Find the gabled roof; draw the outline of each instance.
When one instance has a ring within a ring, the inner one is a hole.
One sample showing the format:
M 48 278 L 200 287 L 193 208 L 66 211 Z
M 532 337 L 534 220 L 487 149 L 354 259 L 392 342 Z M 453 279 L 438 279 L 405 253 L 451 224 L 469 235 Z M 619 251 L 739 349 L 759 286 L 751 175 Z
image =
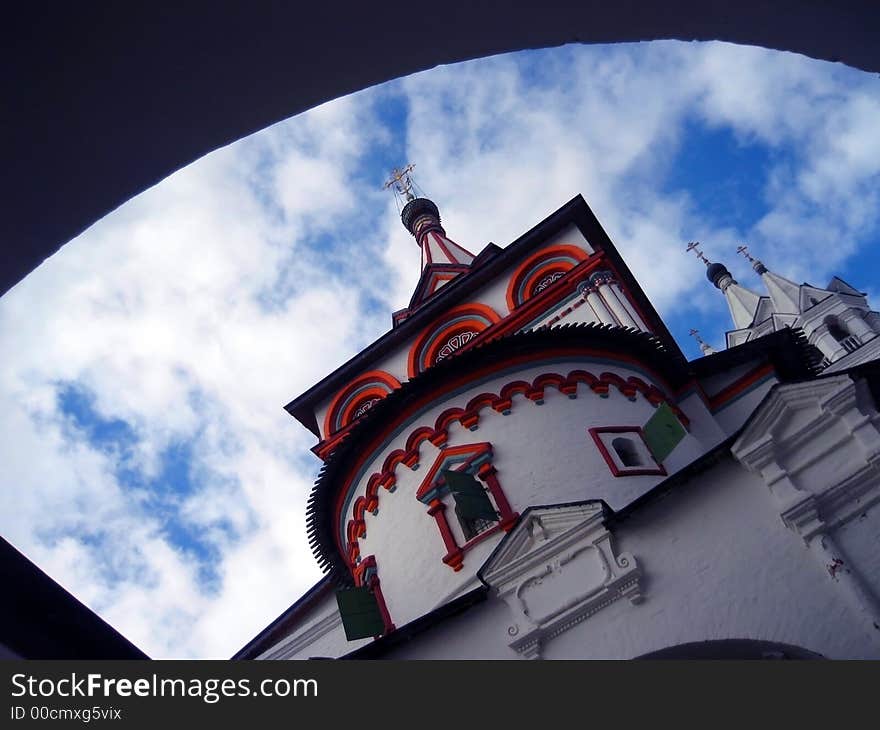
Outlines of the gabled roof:
M 359 373 L 369 369 L 374 362 L 420 332 L 445 311 L 455 304 L 465 301 L 478 289 L 491 281 L 503 271 L 570 225 L 576 225 L 590 244 L 596 249 L 602 251 L 616 269 L 622 282 L 635 299 L 647 319 L 646 324 L 653 330 L 669 349 L 681 353 L 677 345 L 663 322 L 622 259 L 596 217 L 581 195 L 578 195 L 502 250 L 490 243 L 474 260 L 469 273 L 457 277 L 422 304 L 416 311 L 410 313 L 392 329 L 323 379 L 286 405 L 285 409 L 315 435 L 321 437 L 314 413 L 315 405 L 330 396 Z

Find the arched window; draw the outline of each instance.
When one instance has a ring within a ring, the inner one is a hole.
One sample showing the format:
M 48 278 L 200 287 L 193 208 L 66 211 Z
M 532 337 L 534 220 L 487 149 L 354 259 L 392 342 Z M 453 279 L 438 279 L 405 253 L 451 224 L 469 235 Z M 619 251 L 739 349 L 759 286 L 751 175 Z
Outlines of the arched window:
M 833 316 L 829 316 L 825 318 L 825 323 L 828 328 L 829 333 L 840 343 L 850 335 L 842 325 L 837 317 Z
M 612 447 L 615 451 L 622 465 L 626 467 L 633 467 L 643 465 L 642 459 L 636 448 L 635 444 L 631 439 L 622 437 L 613 438 Z
M 844 324 L 837 316 L 829 315 L 824 321 L 829 333 L 838 343 L 840 343 L 847 352 L 852 352 L 859 348 L 861 344 L 857 337 L 849 333 Z

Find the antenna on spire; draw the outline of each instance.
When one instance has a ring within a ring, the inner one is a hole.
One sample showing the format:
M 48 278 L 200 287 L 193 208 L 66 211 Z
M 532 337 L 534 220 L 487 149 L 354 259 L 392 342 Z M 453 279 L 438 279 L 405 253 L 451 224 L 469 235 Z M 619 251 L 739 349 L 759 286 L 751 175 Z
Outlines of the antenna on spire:
M 707 267 L 711 263 L 699 249 L 700 242 L 696 241 L 692 241 L 687 244 L 686 251 L 689 252 L 694 251 L 697 258 L 706 264 Z
M 688 332 L 699 343 L 700 348 L 704 355 L 714 354 L 716 351 L 708 344 L 703 341 L 699 334 L 699 330 L 693 328 Z
M 393 189 L 399 208 L 401 197 L 406 204 L 416 198 L 413 192 L 415 185 L 412 179 L 411 173 L 415 166 L 414 164 L 410 163 L 403 168 L 395 168 L 392 172 L 391 177 L 383 184 L 383 189 Z

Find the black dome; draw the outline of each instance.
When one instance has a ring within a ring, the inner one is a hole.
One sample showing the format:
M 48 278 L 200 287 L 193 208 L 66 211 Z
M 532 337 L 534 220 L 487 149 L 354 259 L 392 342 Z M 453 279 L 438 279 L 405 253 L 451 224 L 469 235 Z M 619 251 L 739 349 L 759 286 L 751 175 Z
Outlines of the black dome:
M 718 287 L 718 282 L 721 277 L 730 274 L 724 265 L 716 262 L 717 263 L 711 263 L 707 268 L 706 274 L 709 281 Z
M 439 211 L 434 202 L 426 198 L 415 198 L 406 204 L 401 213 L 401 219 L 405 227 L 412 233 L 412 223 L 421 215 L 427 214 L 436 217 L 439 221 Z

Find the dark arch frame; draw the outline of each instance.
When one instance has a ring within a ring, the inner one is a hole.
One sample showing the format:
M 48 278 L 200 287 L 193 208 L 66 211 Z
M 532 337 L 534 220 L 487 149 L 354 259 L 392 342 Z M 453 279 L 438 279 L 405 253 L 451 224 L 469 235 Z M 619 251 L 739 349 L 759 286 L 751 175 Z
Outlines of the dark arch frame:
M 73 237 L 125 201 L 206 153 L 283 119 L 353 91 L 434 66 L 516 50 L 578 43 L 604 43 L 661 39 L 720 40 L 792 51 L 870 71 L 880 71 L 880 48 L 875 41 L 877 6 L 865 0 L 789 0 L 707 3 L 703 0 L 626 0 L 614 3 L 527 0 L 506 5 L 480 0 L 377 5 L 349 0 L 332 3 L 293 3 L 282 0 L 224 3 L 196 0 L 180 5 L 93 0 L 87 3 L 13 3 L 6 11 L 0 45 L 0 94 L 6 110 L 0 130 L 0 197 L 5 215 L 0 216 L 0 296 Z
M 661 660 L 679 660 L 686 659 L 709 660 L 812 660 L 825 659 L 826 657 L 801 647 L 769 641 L 749 639 L 726 639 L 693 642 L 672 646 L 636 657 L 634 659 Z

